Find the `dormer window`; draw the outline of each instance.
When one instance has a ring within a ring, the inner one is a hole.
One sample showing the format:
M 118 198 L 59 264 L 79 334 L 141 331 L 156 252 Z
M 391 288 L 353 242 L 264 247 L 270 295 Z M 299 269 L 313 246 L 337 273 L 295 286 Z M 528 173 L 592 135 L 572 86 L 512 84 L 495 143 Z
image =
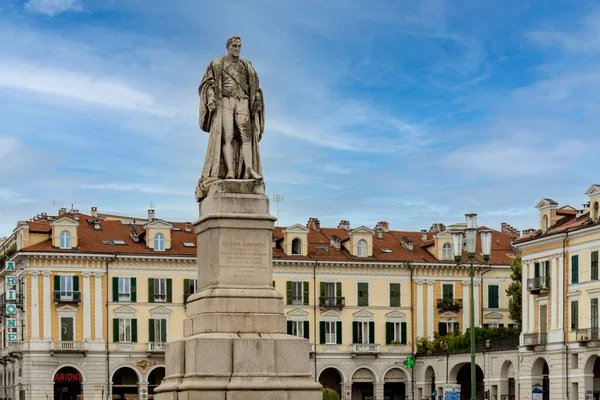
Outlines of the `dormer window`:
M 452 252 L 452 247 L 450 243 L 446 243 L 443 245 L 442 258 L 444 260 L 452 260 L 453 255 Z
M 598 221 L 600 218 L 600 207 L 599 202 L 595 202 L 594 204 L 593 211 L 593 219 L 594 221 Z
M 71 236 L 70 232 L 66 231 L 62 231 L 60 234 L 60 248 L 63 249 L 71 249 Z
M 357 256 L 360 257 L 367 257 L 368 255 L 368 251 L 367 247 L 368 245 L 366 240 L 362 239 L 358 241 L 357 248 Z
M 165 249 L 165 238 L 163 234 L 159 233 L 157 233 L 154 237 L 154 250 L 157 251 L 164 251 Z
M 302 242 L 299 238 L 295 238 L 292 242 L 292 255 L 302 255 Z
M 547 231 L 549 227 L 549 225 L 548 220 L 549 220 L 547 215 L 544 215 L 543 218 L 543 223 L 542 225 L 543 231 Z

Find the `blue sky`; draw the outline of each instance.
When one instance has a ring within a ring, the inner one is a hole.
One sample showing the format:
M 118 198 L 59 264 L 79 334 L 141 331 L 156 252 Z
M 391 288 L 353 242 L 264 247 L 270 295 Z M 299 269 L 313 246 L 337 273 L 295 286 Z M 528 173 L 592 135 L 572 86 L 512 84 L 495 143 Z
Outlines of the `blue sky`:
M 101 212 L 144 216 L 151 201 L 155 204 L 158 218 L 194 221 L 198 215 L 193 193 L 203 162 L 207 136 L 197 126 L 197 86 L 211 57 L 225 53 L 224 40 L 233 33 L 243 36 L 242 56 L 254 62 L 266 97 L 267 126 L 261 149 L 268 195 L 283 194 L 279 224 L 305 223 L 309 217 L 320 217 L 322 225 L 332 226 L 347 218 L 353 226 L 370 225 L 386 219 L 394 230 L 421 230 L 436 222 L 450 224 L 464 220 L 464 212 L 479 212 L 479 223 L 498 229 L 501 221 L 522 229 L 538 226 L 535 204 L 543 196 L 578 207 L 586 200 L 584 191 L 598 180 L 600 60 L 600 6 L 594 1 L 392 1 L 316 0 L 292 1 L 27 0 L 2 0 L 0 8 L 0 236 L 10 234 L 17 221 L 73 204 L 83 212 L 96 205 Z

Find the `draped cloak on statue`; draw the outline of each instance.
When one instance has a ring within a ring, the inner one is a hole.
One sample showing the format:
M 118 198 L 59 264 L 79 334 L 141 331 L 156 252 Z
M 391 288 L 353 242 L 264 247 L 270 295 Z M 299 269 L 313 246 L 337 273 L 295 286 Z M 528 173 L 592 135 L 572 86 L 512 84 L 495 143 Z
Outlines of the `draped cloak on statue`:
M 199 87 L 200 104 L 199 109 L 199 123 L 201 130 L 209 133 L 209 139 L 202 173 L 195 191 L 195 195 L 198 202 L 206 196 L 211 183 L 219 179 L 224 179 L 227 171 L 222 154 L 223 138 L 223 125 L 222 121 L 223 109 L 223 60 L 225 56 L 220 56 L 213 59 L 207 68 Z M 262 170 L 259 152 L 259 142 L 264 131 L 264 99 L 259 84 L 258 76 L 251 63 L 247 60 L 239 59 L 245 67 L 248 73 L 248 97 L 250 117 L 253 135 L 252 148 L 253 170 L 262 176 Z M 246 170 L 241 153 L 241 135 L 236 135 L 233 144 L 233 157 L 234 179 L 243 179 Z M 213 94 L 215 107 L 212 112 L 208 109 L 208 104 L 212 99 Z M 260 111 L 255 110 L 255 101 L 259 101 L 262 106 Z

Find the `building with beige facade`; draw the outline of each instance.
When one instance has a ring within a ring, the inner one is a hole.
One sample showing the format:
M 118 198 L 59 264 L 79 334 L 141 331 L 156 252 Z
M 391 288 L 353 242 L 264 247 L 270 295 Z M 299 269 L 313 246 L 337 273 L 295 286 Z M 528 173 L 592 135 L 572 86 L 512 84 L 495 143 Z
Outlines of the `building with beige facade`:
M 144 219 L 101 214 L 94 207 L 89 214 L 62 209 L 57 216 L 40 215 L 29 221 L 20 222 L 3 246 L 17 249 L 3 263 L 1 288 L 3 317 L 0 326 L 2 338 L 0 378 L 4 388 L 0 397 L 15 399 L 75 398 L 96 399 L 152 399 L 154 389 L 164 377 L 164 343 L 181 338 L 187 297 L 196 290 L 196 238 L 190 222 L 167 222 L 156 217 L 152 209 Z M 284 294 L 289 333 L 306 338 L 310 347 L 312 371 L 320 382 L 341 392 L 344 399 L 422 399 L 428 390 L 422 361 L 409 370 L 403 362 L 414 353 L 418 337 L 433 337 L 435 332 L 465 331 L 468 326 L 468 269 L 452 262 L 452 230 L 465 228 L 461 223 L 448 227 L 438 223 L 420 232 L 393 231 L 384 220 L 373 227 L 353 227 L 345 220 L 334 228 L 321 227 L 318 219 L 312 218 L 306 223 L 273 230 L 273 285 Z M 510 283 L 509 265 L 515 254 L 511 242 L 519 233 L 506 224 L 493 233 L 492 257 L 488 266 L 476 263 L 475 296 L 476 325 L 510 326 L 505 291 Z

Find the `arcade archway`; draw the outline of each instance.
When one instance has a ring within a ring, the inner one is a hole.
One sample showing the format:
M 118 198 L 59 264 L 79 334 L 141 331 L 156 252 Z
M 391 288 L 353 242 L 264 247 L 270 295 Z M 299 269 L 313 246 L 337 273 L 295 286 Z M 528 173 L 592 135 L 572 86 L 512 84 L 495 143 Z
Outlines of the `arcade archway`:
M 165 376 L 165 367 L 157 367 L 151 371 L 148 377 L 148 386 L 149 398 L 153 398 L 155 394 L 155 390 L 161 383 Z
M 337 369 L 330 367 L 322 371 L 319 377 L 319 382 L 324 388 L 328 388 L 337 391 L 341 398 L 341 387 L 342 377 L 340 373 Z
M 461 400 L 467 400 L 471 399 L 471 363 L 464 363 L 460 368 L 456 374 L 456 382 L 461 385 Z M 475 398 L 479 399 L 484 397 L 484 375 L 482 369 L 476 364 L 476 391 Z
M 396 368 L 392 368 L 385 374 L 384 379 L 384 400 L 405 400 L 406 392 L 406 383 L 408 380 L 405 372 L 400 369 Z
M 112 400 L 138 400 L 138 375 L 132 368 L 126 367 L 122 367 L 114 372 L 112 379 Z
M 83 377 L 79 370 L 73 367 L 67 366 L 59 369 L 55 374 L 53 378 L 54 386 L 54 400 L 79 400 L 83 398 L 82 387 Z
M 370 370 L 366 368 L 359 368 L 352 376 L 352 399 L 363 400 L 374 400 L 374 386 L 375 378 L 374 373 Z
M 600 399 L 600 357 L 596 355 L 592 355 L 586 362 L 584 369 L 585 378 L 585 393 L 592 393 L 593 399 L 595 400 Z
M 515 379 L 516 377 L 514 365 L 511 361 L 505 361 L 501 369 L 501 379 L 499 387 L 499 398 L 504 399 L 507 395 L 509 400 L 515 400 L 516 396 L 516 383 Z M 496 393 L 492 393 L 493 396 Z
M 549 373 L 549 368 L 548 364 L 544 358 L 538 358 L 533 364 L 531 373 L 532 379 L 532 393 L 536 394 L 541 393 L 543 400 L 550 400 Z

